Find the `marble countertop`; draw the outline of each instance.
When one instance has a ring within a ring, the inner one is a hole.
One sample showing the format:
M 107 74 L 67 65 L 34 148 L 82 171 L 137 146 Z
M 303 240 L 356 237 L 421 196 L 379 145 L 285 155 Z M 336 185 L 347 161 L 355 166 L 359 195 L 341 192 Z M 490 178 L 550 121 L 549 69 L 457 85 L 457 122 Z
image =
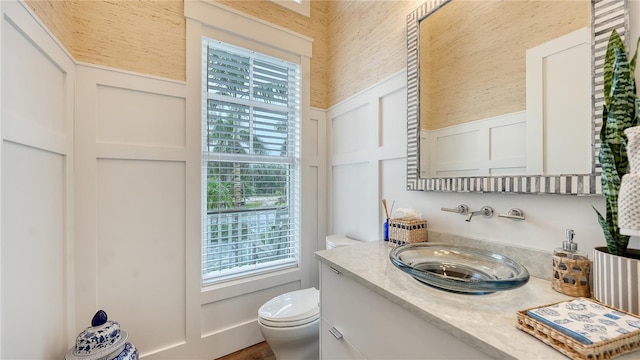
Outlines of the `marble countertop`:
M 572 298 L 552 290 L 550 281 L 532 277 L 526 285 L 517 289 L 485 295 L 469 295 L 453 293 L 432 288 L 420 283 L 394 266 L 387 257 L 390 249 L 383 240 L 316 252 L 316 258 L 340 271 L 346 276 L 437 327 L 496 359 L 568 359 L 564 355 L 532 336 L 516 328 L 517 311 L 567 300 Z M 621 360 L 640 359 L 640 351 L 616 358 Z

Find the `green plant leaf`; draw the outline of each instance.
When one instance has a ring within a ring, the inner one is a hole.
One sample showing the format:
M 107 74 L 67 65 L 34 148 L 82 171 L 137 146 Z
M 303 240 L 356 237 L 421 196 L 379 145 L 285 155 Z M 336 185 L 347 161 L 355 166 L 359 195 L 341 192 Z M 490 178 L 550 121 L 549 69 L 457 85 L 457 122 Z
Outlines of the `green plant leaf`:
M 607 122 L 607 130 L 605 134 L 605 140 L 611 144 L 626 144 L 626 138 L 623 131 L 627 128 L 634 125 L 636 113 L 636 97 L 634 91 L 634 84 L 625 52 L 614 48 L 615 56 L 613 66 L 613 71 L 611 79 L 610 98 L 607 108 L 607 118 L 602 120 Z M 626 152 L 626 146 L 623 150 Z
M 620 235 L 618 225 L 618 199 L 622 176 L 628 172 L 629 163 L 626 150 L 627 139 L 624 133 L 625 129 L 640 124 L 640 115 L 638 111 L 640 107 L 640 100 L 636 95 L 635 80 L 633 76 L 637 59 L 637 50 L 629 63 L 624 43 L 614 29 L 610 37 L 604 64 L 604 77 L 605 103 L 602 116 L 603 122 L 600 134 L 600 149 L 599 156 L 602 172 L 601 177 L 603 194 L 606 201 L 606 217 L 595 209 L 606 240 L 609 253 L 621 256 L 625 254 L 630 236 Z
M 636 49 L 634 55 L 631 60 L 630 63 L 630 71 L 632 75 L 633 73 L 634 75 L 636 66 L 638 51 L 639 46 L 640 48 L 640 37 L 639 37 L 636 44 Z
M 619 35 L 614 28 L 609 38 L 605 59 L 603 66 L 604 97 L 605 101 L 605 106 L 609 109 L 610 99 L 610 95 L 614 70 L 613 67 L 615 60 L 616 55 L 615 53 L 615 49 L 622 50 L 623 53 L 625 48 L 622 38 Z
M 613 238 L 609 224 L 607 221 L 596 208 L 592 206 L 597 215 L 599 223 L 603 231 L 607 244 L 614 243 Z

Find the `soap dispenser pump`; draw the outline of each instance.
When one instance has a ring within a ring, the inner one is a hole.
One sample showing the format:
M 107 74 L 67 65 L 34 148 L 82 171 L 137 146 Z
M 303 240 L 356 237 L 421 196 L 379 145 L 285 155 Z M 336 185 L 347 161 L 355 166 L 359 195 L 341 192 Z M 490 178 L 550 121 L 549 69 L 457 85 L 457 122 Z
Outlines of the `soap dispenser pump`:
M 586 254 L 578 250 L 578 243 L 573 241 L 575 234 L 574 230 L 570 229 L 566 229 L 566 239 L 563 243 L 562 248 L 556 248 L 554 252 L 555 256 L 565 257 L 570 259 L 581 258 L 587 258 Z
M 571 296 L 584 297 L 590 297 L 590 274 L 591 262 L 586 254 L 578 249 L 578 243 L 574 241 L 575 232 L 570 229 L 566 229 L 566 240 L 562 242 L 562 247 L 556 248 L 553 253 L 553 269 L 552 288 L 557 291 Z

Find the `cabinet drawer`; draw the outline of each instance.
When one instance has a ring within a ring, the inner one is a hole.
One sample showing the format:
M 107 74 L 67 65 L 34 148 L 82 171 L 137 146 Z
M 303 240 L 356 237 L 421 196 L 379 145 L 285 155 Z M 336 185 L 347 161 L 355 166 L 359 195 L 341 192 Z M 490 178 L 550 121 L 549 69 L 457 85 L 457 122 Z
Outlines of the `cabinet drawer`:
M 343 337 L 339 339 L 329 331 L 334 327 L 324 319 L 322 319 L 320 329 L 320 358 L 323 360 L 362 359 L 366 359 L 348 340 Z
M 344 275 L 337 273 L 327 265 L 323 263 L 321 270 L 321 316 L 326 322 L 339 330 L 347 341 L 367 359 L 472 359 L 491 359 L 476 349 L 390 301 Z

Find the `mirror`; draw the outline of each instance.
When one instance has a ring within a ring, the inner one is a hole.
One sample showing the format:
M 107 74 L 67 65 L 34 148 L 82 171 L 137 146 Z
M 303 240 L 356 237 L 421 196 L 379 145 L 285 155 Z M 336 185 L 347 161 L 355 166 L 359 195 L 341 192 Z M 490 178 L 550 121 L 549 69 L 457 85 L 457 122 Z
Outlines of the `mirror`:
M 597 156 L 602 104 L 602 59 L 610 31 L 615 28 L 622 34 L 626 33 L 625 0 L 577 2 L 430 0 L 407 16 L 408 133 L 407 176 L 409 190 L 526 193 L 601 194 Z M 571 12 L 573 18 L 560 20 L 548 14 Z M 574 8 L 566 10 L 543 8 L 553 3 Z M 497 35 L 498 29 L 505 29 L 515 18 L 517 27 Z M 579 100 L 569 100 L 569 95 L 581 89 Z M 462 30 L 462 40 L 454 40 L 456 28 Z M 581 73 L 569 74 L 575 68 L 582 64 Z M 444 50 L 426 50 L 444 44 Z M 580 137 L 576 131 L 577 127 L 583 127 Z M 579 56 L 580 61 L 566 56 Z M 564 88 L 566 83 L 575 88 Z M 481 26 L 491 27 L 482 31 Z

